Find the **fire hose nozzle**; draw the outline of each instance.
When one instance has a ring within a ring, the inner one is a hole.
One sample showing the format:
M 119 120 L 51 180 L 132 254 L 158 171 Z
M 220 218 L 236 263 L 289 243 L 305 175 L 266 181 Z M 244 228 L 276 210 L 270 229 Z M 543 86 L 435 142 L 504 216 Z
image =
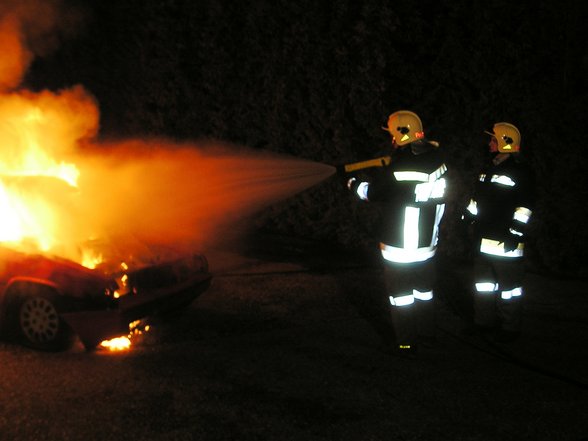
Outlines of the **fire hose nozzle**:
M 339 175 L 351 173 L 361 170 L 369 168 L 378 167 L 384 167 L 388 166 L 391 162 L 391 156 L 384 156 L 364 161 L 342 165 L 337 166 L 336 168 Z

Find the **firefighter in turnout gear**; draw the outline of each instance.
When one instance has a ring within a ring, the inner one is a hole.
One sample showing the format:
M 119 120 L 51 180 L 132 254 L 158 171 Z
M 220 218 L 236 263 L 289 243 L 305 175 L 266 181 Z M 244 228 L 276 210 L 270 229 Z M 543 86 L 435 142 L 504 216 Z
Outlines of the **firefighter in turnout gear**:
M 447 169 L 437 143 L 426 139 L 420 118 L 412 111 L 403 110 L 390 114 L 386 129 L 392 137 L 393 152 L 390 159 L 373 179 L 363 180 L 353 177 L 347 181 L 348 188 L 363 201 L 384 203 L 384 219 L 379 238 L 381 256 L 383 260 L 386 286 L 395 336 L 394 352 L 412 354 L 418 344 L 434 340 L 435 320 L 433 298 L 434 269 L 433 264 L 436 251 L 440 223 L 445 209 L 444 198 L 446 186 L 445 174 Z
M 494 124 L 492 131 L 484 132 L 490 135 L 489 150 L 490 160 L 480 174 L 471 199 L 463 218 L 473 225 L 472 231 L 476 254 L 474 262 L 474 324 L 470 329 L 477 333 L 484 332 L 492 332 L 498 341 L 506 342 L 516 339 L 520 332 L 522 309 L 523 286 L 522 282 L 524 273 L 523 261 L 526 227 L 532 215 L 534 195 L 534 177 L 530 169 L 523 161 L 520 155 L 521 136 L 519 130 L 511 123 L 502 122 Z

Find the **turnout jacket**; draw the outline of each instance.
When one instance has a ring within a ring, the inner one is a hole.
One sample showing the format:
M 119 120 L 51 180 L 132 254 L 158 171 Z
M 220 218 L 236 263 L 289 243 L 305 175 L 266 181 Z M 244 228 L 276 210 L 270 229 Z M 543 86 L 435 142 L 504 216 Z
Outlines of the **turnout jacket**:
M 381 170 L 378 176 L 370 181 L 354 182 L 352 188 L 363 201 L 384 203 L 384 212 L 383 223 L 380 228 L 379 237 L 382 256 L 390 262 L 399 263 L 423 262 L 435 256 L 439 230 L 439 224 L 443 215 L 446 183 L 445 176 L 447 169 L 441 153 L 437 147 L 426 141 L 418 141 L 397 150 L 389 165 Z
M 505 257 L 521 257 L 523 253 L 525 236 L 525 228 L 531 216 L 534 205 L 534 176 L 529 167 L 514 155 L 510 154 L 502 162 L 497 154 L 490 163 L 482 170 L 476 183 L 473 196 L 467 208 L 469 218 L 473 221 L 476 238 L 479 242 L 480 252 Z

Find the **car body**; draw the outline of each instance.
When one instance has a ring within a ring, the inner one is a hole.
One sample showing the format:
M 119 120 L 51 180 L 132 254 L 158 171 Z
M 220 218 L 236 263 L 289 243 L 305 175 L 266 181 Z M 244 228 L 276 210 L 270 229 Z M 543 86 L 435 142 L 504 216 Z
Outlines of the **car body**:
M 0 332 L 4 336 L 39 350 L 56 351 L 70 349 L 77 337 L 87 349 L 93 349 L 104 340 L 128 334 L 130 323 L 152 316 L 165 314 L 184 308 L 209 287 L 212 279 L 205 256 L 198 254 L 183 256 L 129 268 L 124 263 L 106 271 L 104 266 L 90 269 L 70 260 L 38 254 L 25 253 L 0 246 Z

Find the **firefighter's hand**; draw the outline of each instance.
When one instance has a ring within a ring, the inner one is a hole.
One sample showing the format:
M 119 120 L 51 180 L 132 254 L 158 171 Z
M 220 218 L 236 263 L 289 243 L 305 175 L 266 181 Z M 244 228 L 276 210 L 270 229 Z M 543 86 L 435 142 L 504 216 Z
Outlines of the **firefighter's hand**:
M 504 247 L 505 251 L 512 251 L 516 249 L 519 243 L 523 241 L 524 233 L 522 228 L 518 227 L 510 227 L 509 230 L 509 236 L 504 243 Z
M 353 191 L 355 190 L 358 184 L 357 179 L 354 177 L 352 177 L 346 180 L 346 186 L 348 190 Z
M 461 221 L 463 225 L 468 226 L 473 225 L 476 221 L 477 220 L 476 216 L 472 215 L 469 211 L 465 210 L 461 217 Z

